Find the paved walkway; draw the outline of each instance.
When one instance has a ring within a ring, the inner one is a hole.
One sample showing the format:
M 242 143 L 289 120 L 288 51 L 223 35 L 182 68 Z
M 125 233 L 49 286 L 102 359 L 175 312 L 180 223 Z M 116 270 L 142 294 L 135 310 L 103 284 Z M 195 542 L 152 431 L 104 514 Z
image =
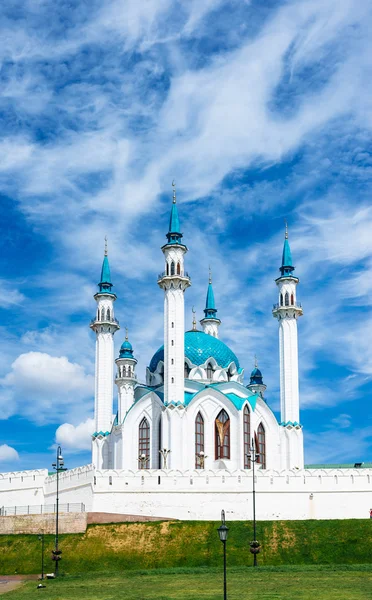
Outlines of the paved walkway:
M 24 581 L 29 580 L 38 580 L 39 575 L 12 575 L 8 576 L 0 576 L 0 595 L 15 589 L 21 585 Z

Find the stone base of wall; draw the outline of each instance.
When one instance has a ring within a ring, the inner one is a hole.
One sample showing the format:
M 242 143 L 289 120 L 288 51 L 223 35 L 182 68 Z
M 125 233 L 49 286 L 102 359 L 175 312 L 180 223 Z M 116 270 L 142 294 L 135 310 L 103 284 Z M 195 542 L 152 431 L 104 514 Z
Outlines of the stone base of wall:
M 49 534 L 54 534 L 56 525 L 56 517 L 54 513 L 41 515 L 22 515 L 0 516 L 0 534 L 38 534 L 42 533 Z M 85 533 L 87 525 L 87 513 L 59 513 L 59 533 Z
M 113 523 L 136 522 L 165 521 L 172 520 L 164 517 L 160 517 L 139 515 L 130 515 L 113 513 L 99 512 L 89 512 L 87 519 L 87 524 L 106 524 Z

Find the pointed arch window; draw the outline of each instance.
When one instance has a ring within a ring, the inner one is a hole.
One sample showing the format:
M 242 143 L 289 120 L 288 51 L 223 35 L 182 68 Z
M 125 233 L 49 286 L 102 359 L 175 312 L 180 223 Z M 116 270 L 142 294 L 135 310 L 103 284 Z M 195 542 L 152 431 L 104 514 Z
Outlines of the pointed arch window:
M 283 294 L 280 294 L 280 306 L 283 306 Z
M 143 454 L 147 457 L 147 461 L 144 460 L 138 461 L 138 465 L 139 469 L 149 468 L 150 458 L 150 426 L 148 420 L 144 417 L 141 421 L 139 425 L 138 448 L 138 455 L 140 458 Z
M 208 363 L 206 367 L 206 375 L 208 379 L 213 379 L 213 368 L 211 364 L 212 363 Z
M 289 295 L 287 291 L 285 294 L 285 306 L 289 306 Z
M 243 412 L 243 440 L 244 462 L 244 469 L 251 469 L 251 460 L 248 456 L 250 453 L 251 426 L 250 421 L 250 413 L 247 405 L 245 405 Z
M 228 459 L 230 458 L 230 420 L 227 412 L 223 409 L 218 415 L 215 421 L 215 458 L 216 460 L 225 458 Z
M 266 469 L 266 439 L 264 426 L 263 426 L 261 422 L 257 430 L 258 452 L 259 457 L 257 462 L 261 465 L 262 469 Z
M 292 292 L 291 297 L 291 304 L 293 307 L 294 303 L 294 295 Z
M 181 273 L 181 267 L 179 261 L 177 264 L 177 274 L 180 275 Z
M 189 376 L 191 370 L 188 364 L 185 361 L 184 366 L 184 376 L 186 379 L 190 377 Z
M 168 277 L 169 273 L 169 265 L 170 264 L 166 263 L 166 274 Z
M 171 273 L 170 271 L 171 276 L 174 275 L 175 275 L 175 264 L 172 260 L 171 265 Z
M 102 308 L 101 311 L 101 320 L 104 321 L 105 319 L 105 315 L 104 308 Z
M 198 469 L 202 468 L 201 462 L 199 457 L 201 452 L 204 452 L 204 419 L 199 411 L 195 420 L 195 468 Z
M 107 321 L 110 321 L 111 317 L 111 313 L 109 307 L 107 310 Z

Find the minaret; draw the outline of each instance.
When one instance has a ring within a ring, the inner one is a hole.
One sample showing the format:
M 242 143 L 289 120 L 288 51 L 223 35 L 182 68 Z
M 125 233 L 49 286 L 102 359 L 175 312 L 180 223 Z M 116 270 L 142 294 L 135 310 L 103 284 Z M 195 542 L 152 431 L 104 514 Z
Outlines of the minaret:
M 97 311 L 96 316 L 91 322 L 90 326 L 96 333 L 95 390 L 95 429 L 98 434 L 105 434 L 111 431 L 113 411 L 113 389 L 114 367 L 114 344 L 113 337 L 115 332 L 120 328 L 119 323 L 114 316 L 114 303 L 116 296 L 112 291 L 112 287 L 109 263 L 107 249 L 107 239 L 105 239 L 105 250 L 100 283 L 98 284 L 99 290 L 94 296 L 97 303 Z
M 213 289 L 212 284 L 212 277 L 211 270 L 209 267 L 209 281 L 206 299 L 206 306 L 204 310 L 205 316 L 200 322 L 203 328 L 204 333 L 211 335 L 218 338 L 218 328 L 221 322 L 217 317 L 217 310 L 215 307 L 215 302 Z
M 253 371 L 251 373 L 249 386 L 247 384 L 247 388 L 254 393 L 259 395 L 264 399 L 264 393 L 267 387 L 264 383 L 262 373 L 258 366 L 257 357 L 255 357 L 255 362 Z
M 133 355 L 133 349 L 131 344 L 128 339 L 128 331 L 126 328 L 126 337 L 120 349 L 119 356 L 115 361 L 117 366 L 117 373 L 115 381 L 118 388 L 118 424 L 120 425 L 123 421 L 126 414 L 134 402 L 134 391 L 137 380 L 135 369 L 137 361 Z
M 286 225 L 280 277 L 275 280 L 278 287 L 279 301 L 273 308 L 273 316 L 279 320 L 279 346 L 280 368 L 280 392 L 281 420 L 282 424 L 299 425 L 299 388 L 298 365 L 298 345 L 297 320 L 303 313 L 301 305 L 296 301 L 296 290 L 299 279 L 293 274 L 294 268 L 288 238 L 288 230 Z
M 180 226 L 176 201 L 176 191 L 173 182 L 173 201 L 170 218 L 169 229 L 167 236 L 168 241 L 162 248 L 165 260 L 165 271 L 159 276 L 158 284 L 165 292 L 164 305 L 164 399 L 165 405 L 171 401 L 184 403 L 184 292 L 191 284 L 189 276 L 184 270 L 184 256 L 188 249 L 182 242 L 182 234 L 180 230 Z

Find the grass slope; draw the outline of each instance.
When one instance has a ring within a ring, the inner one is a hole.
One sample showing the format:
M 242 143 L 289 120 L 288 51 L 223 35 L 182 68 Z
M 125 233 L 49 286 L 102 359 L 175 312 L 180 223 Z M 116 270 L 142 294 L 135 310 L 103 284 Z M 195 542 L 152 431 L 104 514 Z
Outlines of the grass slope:
M 222 576 L 221 569 L 212 568 L 206 569 L 174 569 L 142 572 L 130 571 L 124 574 L 88 574 L 62 577 L 55 581 L 46 582 L 47 587 L 42 592 L 36 591 L 36 582 L 31 582 L 5 596 L 11 600 L 28 600 L 32 597 L 42 595 L 45 600 L 104 600 L 123 598 L 129 600 L 220 600 L 222 596 Z M 282 567 L 271 568 L 259 567 L 258 569 L 238 567 L 228 570 L 228 600 L 306 600 L 370 600 L 372 585 L 372 567 L 321 568 L 297 567 L 289 568 Z
M 89 526 L 85 534 L 60 535 L 60 547 L 63 552 L 63 559 L 60 564 L 61 571 L 71 574 L 80 573 L 83 563 L 85 572 L 97 572 L 118 570 L 180 567 L 219 566 L 221 559 L 221 544 L 216 530 L 218 522 L 178 522 L 131 523 Z M 258 523 L 257 536 L 263 546 L 258 558 L 260 565 L 343 564 L 357 564 L 372 563 L 372 520 L 315 521 L 274 521 Z M 41 544 L 35 535 L 2 535 L 0 539 L 0 574 L 27 573 L 36 573 L 40 571 Z M 230 566 L 245 566 L 252 564 L 252 556 L 249 552 L 249 542 L 252 538 L 252 522 L 228 522 L 230 530 L 227 546 L 228 562 Z M 45 536 L 45 564 L 47 572 L 54 570 L 50 555 L 54 540 L 53 536 Z

